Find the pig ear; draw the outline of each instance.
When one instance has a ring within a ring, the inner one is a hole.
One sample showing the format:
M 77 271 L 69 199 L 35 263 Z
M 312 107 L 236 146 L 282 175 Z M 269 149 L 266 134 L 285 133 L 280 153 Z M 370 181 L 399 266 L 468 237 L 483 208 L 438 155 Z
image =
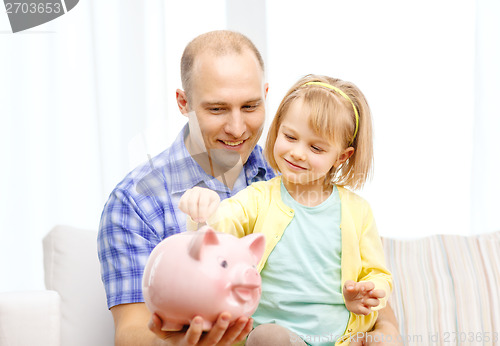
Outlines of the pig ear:
M 255 263 L 257 264 L 260 260 L 261 259 L 265 249 L 265 237 L 263 234 L 259 233 L 254 233 L 249 235 L 248 235 L 243 238 L 242 239 L 248 243 L 248 248 L 249 246 L 250 251 L 255 258 Z
M 205 245 L 215 245 L 219 244 L 219 239 L 218 241 L 217 235 L 213 229 L 209 227 L 204 227 L 197 231 L 195 235 L 188 248 L 189 255 L 196 260 L 201 260 L 201 254 Z

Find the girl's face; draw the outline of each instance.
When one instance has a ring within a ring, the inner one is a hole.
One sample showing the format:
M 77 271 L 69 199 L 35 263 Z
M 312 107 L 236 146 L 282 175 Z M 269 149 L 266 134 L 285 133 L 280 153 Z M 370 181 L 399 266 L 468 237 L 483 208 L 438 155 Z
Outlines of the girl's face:
M 353 149 L 349 148 L 343 151 L 338 148 L 330 139 L 323 138 L 313 131 L 309 125 L 309 107 L 303 103 L 302 99 L 294 100 L 285 114 L 279 127 L 273 153 L 278 167 L 283 176 L 284 180 L 291 184 L 306 185 L 323 185 L 325 176 L 333 166 L 337 167 L 352 155 Z

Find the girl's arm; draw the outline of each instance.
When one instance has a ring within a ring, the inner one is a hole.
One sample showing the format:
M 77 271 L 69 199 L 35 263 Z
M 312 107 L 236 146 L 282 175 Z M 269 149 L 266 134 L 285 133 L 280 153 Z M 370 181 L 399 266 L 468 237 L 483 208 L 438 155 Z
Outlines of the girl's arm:
M 367 203 L 361 230 L 359 244 L 359 248 L 362 264 L 362 269 L 357 282 L 372 283 L 374 284 L 373 291 L 382 291 L 386 294 L 379 298 L 379 304 L 372 310 L 378 310 L 385 307 L 388 299 L 392 291 L 392 276 L 386 265 L 384 252 L 381 239 L 378 233 L 371 209 Z
M 242 237 L 253 232 L 254 227 L 258 211 L 259 189 L 250 186 L 236 194 L 236 195 L 221 202 L 219 197 L 216 192 L 206 188 L 197 187 L 187 190 L 180 200 L 179 205 L 179 209 L 191 217 L 187 219 L 188 226 L 188 230 L 196 230 L 199 223 L 205 222 L 217 231 L 232 234 L 238 237 Z

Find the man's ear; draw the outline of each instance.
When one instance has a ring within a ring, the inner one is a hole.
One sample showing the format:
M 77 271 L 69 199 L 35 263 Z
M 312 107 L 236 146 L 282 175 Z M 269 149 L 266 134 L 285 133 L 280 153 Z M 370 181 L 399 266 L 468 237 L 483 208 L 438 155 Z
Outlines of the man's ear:
M 266 82 L 264 86 L 265 95 L 265 99 L 267 99 L 268 92 L 269 86 L 268 82 L 267 84 Z
M 183 115 L 184 113 L 185 117 L 189 111 L 189 107 L 187 97 L 185 91 L 181 90 L 182 89 L 177 89 L 176 92 L 176 98 L 179 109 Z
M 336 168 L 343 164 L 346 161 L 354 154 L 355 149 L 353 147 L 349 147 L 343 151 L 339 156 L 334 164 L 335 169 Z

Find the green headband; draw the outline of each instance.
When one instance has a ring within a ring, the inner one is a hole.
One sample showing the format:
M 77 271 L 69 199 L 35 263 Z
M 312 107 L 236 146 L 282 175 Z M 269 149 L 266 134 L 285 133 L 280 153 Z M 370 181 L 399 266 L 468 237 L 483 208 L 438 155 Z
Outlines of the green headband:
M 359 115 L 356 107 L 352 100 L 351 100 L 347 94 L 346 94 L 340 89 L 332 85 L 326 83 L 320 82 L 308 82 L 304 84 L 303 85 L 303 86 L 310 85 L 317 85 L 325 87 L 335 91 L 342 96 L 351 103 L 352 106 L 354 111 L 356 122 L 356 124 L 354 134 L 352 139 L 349 145 L 351 145 L 354 141 L 356 137 L 358 131 L 359 123 Z

